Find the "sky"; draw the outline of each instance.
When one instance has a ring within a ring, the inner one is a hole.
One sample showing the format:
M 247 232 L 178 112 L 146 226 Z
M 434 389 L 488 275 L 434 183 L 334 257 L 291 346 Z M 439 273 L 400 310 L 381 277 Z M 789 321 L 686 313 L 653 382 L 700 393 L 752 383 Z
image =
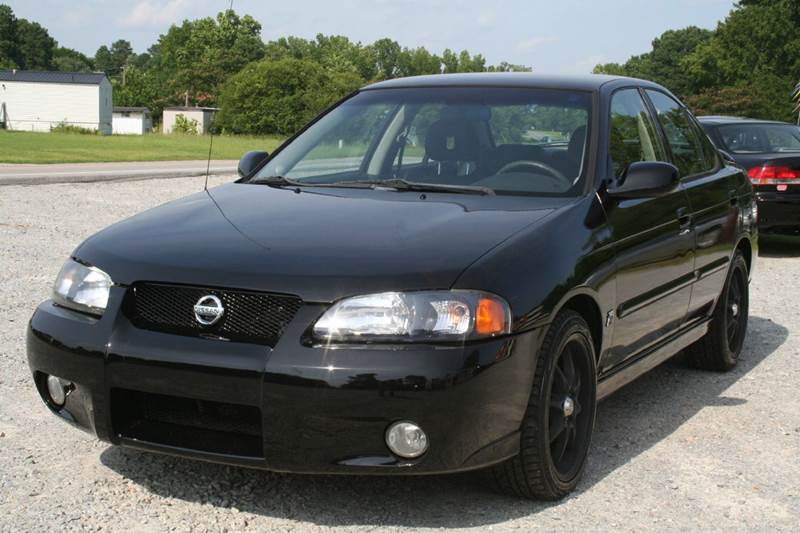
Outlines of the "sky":
M 439 55 L 445 48 L 483 54 L 490 65 L 505 61 L 529 66 L 539 73 L 573 74 L 588 73 L 598 63 L 623 62 L 630 56 L 648 51 L 652 40 L 666 30 L 682 28 L 691 25 L 712 29 L 726 16 L 733 6 L 733 0 L 484 0 L 478 1 L 432 0 L 232 0 L 234 9 L 240 14 L 250 14 L 262 24 L 262 38 L 266 41 L 291 35 L 312 39 L 318 33 L 343 35 L 366 44 L 387 36 L 408 47 L 424 46 Z M 131 42 L 136 53 L 144 52 L 173 22 L 213 15 L 229 7 L 231 0 L 0 0 L 11 6 L 16 15 L 41 23 L 61 45 L 92 55 L 100 46 L 121 38 Z

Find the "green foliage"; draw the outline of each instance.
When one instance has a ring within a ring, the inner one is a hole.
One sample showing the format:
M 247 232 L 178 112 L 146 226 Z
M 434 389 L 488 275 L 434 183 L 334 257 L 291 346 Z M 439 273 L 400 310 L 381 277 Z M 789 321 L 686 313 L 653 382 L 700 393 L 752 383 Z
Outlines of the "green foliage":
M 187 91 L 190 101 L 196 104 L 207 105 L 214 104 L 219 87 L 233 74 L 242 69 L 246 64 L 261 59 L 264 54 L 264 45 L 260 37 L 261 25 L 249 15 L 240 18 L 232 9 L 217 14 L 216 19 L 209 17 L 193 20 L 186 20 L 179 26 L 173 25 L 168 32 L 160 37 L 156 47 L 151 49 L 153 67 L 160 71 L 160 81 L 163 85 L 162 91 L 172 94 L 173 100 L 179 101 L 182 94 Z
M 57 45 L 56 41 L 51 37 L 45 28 L 35 22 L 30 22 L 25 19 L 19 19 L 17 27 L 17 41 L 20 61 L 19 62 L 20 68 L 31 70 L 45 70 L 51 68 L 52 64 L 54 50 Z
M 90 135 L 97 135 L 100 133 L 96 130 L 95 130 L 78 126 L 65 122 L 61 122 L 58 124 L 50 128 L 51 132 L 71 134 Z
M 89 72 L 93 71 L 94 67 L 93 61 L 85 55 L 75 50 L 58 46 L 53 53 L 53 60 L 52 65 L 55 70 L 70 72 Z
M 172 133 L 197 135 L 199 132 L 199 122 L 195 119 L 190 119 L 181 113 L 175 116 L 175 122 L 172 128 Z
M 687 96 L 686 103 L 697 115 L 721 115 L 744 116 L 794 122 L 796 118 L 792 111 L 792 103 L 788 95 L 792 93 L 793 84 L 790 80 L 773 75 L 764 75 L 740 82 L 732 86 L 727 86 L 718 88 L 714 87 L 701 90 L 698 94 Z
M 0 65 L 4 68 L 13 68 L 46 70 L 52 68 L 53 54 L 57 44 L 44 27 L 35 22 L 31 22 L 26 19 L 17 19 L 9 6 L 0 3 Z
M 114 105 L 149 107 L 157 119 L 165 106 L 174 104 L 225 105 L 218 121 L 231 132 L 293 132 L 321 110 L 349 92 L 369 82 L 389 78 L 449 72 L 510 71 L 530 71 L 526 66 L 504 63 L 488 67 L 483 55 L 447 50 L 440 57 L 422 47 L 407 48 L 388 38 L 365 44 L 337 35 L 317 35 L 312 41 L 291 36 L 264 43 L 261 39 L 261 25 L 249 15 L 240 16 L 232 10 L 222 11 L 217 16 L 184 21 L 171 27 L 144 54 L 135 53 L 129 41 L 121 39 L 99 47 L 92 58 L 70 49 L 60 47 L 39 24 L 15 18 L 10 7 L 0 4 L 0 68 L 33 68 L 69 71 L 103 71 L 112 80 Z M 267 107 L 256 106 L 252 101 L 266 102 Z
M 17 61 L 19 57 L 18 51 L 17 34 L 17 27 L 18 21 L 10 7 L 0 3 L 0 68 L 15 68 L 18 66 Z
M 278 134 L 287 135 L 295 132 L 325 108 L 361 85 L 362 81 L 355 73 L 338 73 L 330 71 L 311 61 L 289 58 L 273 61 L 268 60 L 252 63 L 230 78 L 221 91 L 219 99 L 220 111 L 216 118 L 216 125 L 223 131 L 231 133 L 262 134 Z
M 120 77 L 112 78 L 114 104 L 118 106 L 148 107 L 154 115 L 161 114 L 164 107 L 170 103 L 162 94 L 159 80 L 155 72 L 134 66 L 126 67 L 125 84 Z
M 792 120 L 794 105 L 792 101 L 793 89 L 798 80 L 800 68 L 800 3 L 796 0 L 743 0 L 738 2 L 725 20 L 719 23 L 713 32 L 693 27 L 666 32 L 654 40 L 651 52 L 630 58 L 625 64 L 610 63 L 596 66 L 594 72 L 645 78 L 661 83 L 681 97 L 699 114 L 726 114 L 778 120 Z
M 620 75 L 651 80 L 664 85 L 679 96 L 684 97 L 691 93 L 693 80 L 686 71 L 685 61 L 700 46 L 708 41 L 712 35 L 711 31 L 691 26 L 680 30 L 670 30 L 653 40 L 651 51 L 631 58 L 623 64 L 611 63 L 596 66 L 592 72 L 602 74 Z
M 129 41 L 120 39 L 116 41 L 109 47 L 103 45 L 96 51 L 94 59 L 94 65 L 97 70 L 105 72 L 108 77 L 121 75 L 123 69 L 135 56 L 131 45 Z

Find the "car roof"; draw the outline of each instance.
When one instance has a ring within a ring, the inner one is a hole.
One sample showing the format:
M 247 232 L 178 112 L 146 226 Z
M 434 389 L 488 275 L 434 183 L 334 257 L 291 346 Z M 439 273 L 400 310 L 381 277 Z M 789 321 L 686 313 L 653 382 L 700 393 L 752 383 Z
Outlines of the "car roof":
M 595 91 L 605 84 L 617 81 L 635 82 L 636 85 L 658 87 L 658 85 L 648 81 L 616 76 L 594 74 L 586 75 L 547 75 L 535 73 L 511 72 L 497 72 L 493 73 L 468 73 L 429 75 L 399 78 L 378 82 L 364 87 L 365 90 L 397 88 L 446 87 L 521 87 Z
M 745 117 L 727 116 L 697 116 L 697 120 L 704 124 L 719 126 L 720 125 L 745 124 L 767 124 L 794 125 L 786 122 L 749 118 Z

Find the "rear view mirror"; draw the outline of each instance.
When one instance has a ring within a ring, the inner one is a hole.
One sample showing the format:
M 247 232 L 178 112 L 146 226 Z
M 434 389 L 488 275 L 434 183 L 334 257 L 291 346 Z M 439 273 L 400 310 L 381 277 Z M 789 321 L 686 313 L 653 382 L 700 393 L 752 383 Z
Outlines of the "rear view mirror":
M 677 187 L 679 178 L 679 171 L 674 165 L 664 162 L 642 162 L 631 163 L 616 184 L 608 188 L 608 194 L 613 197 L 624 198 L 642 198 L 659 196 L 671 192 Z
M 238 164 L 238 173 L 240 177 L 249 177 L 270 155 L 264 151 L 250 151 L 242 156 Z

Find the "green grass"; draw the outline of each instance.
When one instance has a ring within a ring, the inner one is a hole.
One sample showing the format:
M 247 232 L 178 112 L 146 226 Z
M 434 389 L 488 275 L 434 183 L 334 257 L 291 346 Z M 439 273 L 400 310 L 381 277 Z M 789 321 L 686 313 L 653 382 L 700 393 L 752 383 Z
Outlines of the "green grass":
M 200 160 L 208 158 L 209 136 L 149 134 L 141 136 L 129 135 L 102 136 L 61 133 L 10 132 L 0 130 L 0 163 L 65 163 L 176 160 Z M 252 150 L 273 151 L 283 140 L 278 137 L 225 136 L 214 136 L 212 159 L 238 159 L 246 152 Z

